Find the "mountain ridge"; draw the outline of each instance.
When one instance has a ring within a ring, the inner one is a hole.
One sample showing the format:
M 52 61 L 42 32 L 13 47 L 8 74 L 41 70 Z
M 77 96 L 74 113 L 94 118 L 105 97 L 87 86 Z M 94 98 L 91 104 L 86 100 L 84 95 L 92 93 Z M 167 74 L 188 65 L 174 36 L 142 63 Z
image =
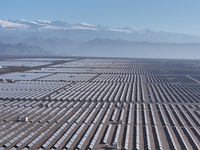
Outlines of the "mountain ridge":
M 0 54 L 3 55 L 52 55 L 54 54 L 48 51 L 46 51 L 40 47 L 35 45 L 28 45 L 23 43 L 11 44 L 10 43 L 6 44 L 1 42 L 0 45 Z
M 196 42 L 200 43 L 200 35 L 193 35 L 181 33 L 175 33 L 160 31 L 155 31 L 148 29 L 136 30 L 132 28 L 128 27 L 124 27 L 120 28 L 100 25 L 92 25 L 88 23 L 83 23 L 71 24 L 64 21 L 56 21 L 42 20 L 30 21 L 21 19 L 13 21 L 6 19 L 0 19 L 0 33 L 4 33 L 7 35 L 22 35 L 23 32 L 25 38 L 35 35 L 40 36 L 44 38 L 54 37 L 59 38 L 67 38 L 71 39 L 75 41 L 84 42 L 97 38 L 101 38 L 118 39 L 133 41 L 139 41 L 162 42 L 173 42 L 177 43 L 192 42 Z
M 67 51 L 67 50 L 60 53 L 59 54 L 54 51 L 53 50 L 54 54 L 52 52 L 46 51 L 42 48 L 39 46 L 33 45 L 29 45 L 22 43 L 13 44 L 7 43 L 9 44 L 0 43 L 0 54 L 19 55 L 51 55 L 74 56 L 80 56 L 103 57 L 118 57 L 141 58 L 181 58 L 185 59 L 186 58 L 193 59 L 195 58 L 200 59 L 198 56 L 200 56 L 200 43 L 158 43 L 145 41 L 141 42 L 129 41 L 118 39 L 119 40 L 105 39 L 97 38 L 86 42 L 82 43 Z
M 129 57 L 138 58 L 136 57 L 143 58 L 188 58 L 192 59 L 197 58 L 200 54 L 200 43 L 159 43 L 144 41 L 142 42 L 128 41 L 117 39 L 119 40 L 103 39 L 98 38 L 93 40 L 83 43 L 74 49 L 74 51 L 70 53 L 70 55 L 85 56 L 93 56 L 91 57 L 99 56 L 104 57 L 102 56 L 115 57 Z

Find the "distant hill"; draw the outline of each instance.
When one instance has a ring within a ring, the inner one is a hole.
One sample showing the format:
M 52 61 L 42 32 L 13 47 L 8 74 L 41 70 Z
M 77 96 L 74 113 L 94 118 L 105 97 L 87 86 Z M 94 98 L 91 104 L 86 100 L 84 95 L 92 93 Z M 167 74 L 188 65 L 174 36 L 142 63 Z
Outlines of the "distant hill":
M 0 54 L 3 55 L 52 55 L 53 53 L 46 51 L 40 47 L 38 46 L 32 45 L 28 45 L 23 43 L 13 44 L 8 44 L 0 43 Z
M 200 43 L 166 43 L 144 42 L 136 42 L 123 40 L 119 40 L 103 39 L 97 38 L 80 44 L 76 46 L 72 43 L 72 47 L 68 48 L 67 46 L 63 46 L 63 53 L 60 55 L 77 56 L 82 56 L 103 57 L 120 57 L 143 58 L 175 58 L 200 59 Z M 30 45 L 22 43 L 14 44 L 10 44 L 0 43 L 0 55 L 53 55 L 58 51 L 61 52 L 58 47 L 56 52 L 55 46 L 58 44 L 54 45 L 55 53 L 51 52 L 45 50 L 39 46 L 34 45 Z M 33 39 L 35 40 L 27 39 L 31 41 L 30 42 L 34 43 L 34 42 L 39 44 L 46 41 L 46 46 L 51 46 L 51 40 L 38 41 L 40 39 Z M 56 41 L 59 43 L 60 39 L 57 41 L 56 39 L 52 39 L 52 43 L 56 43 Z M 70 44 L 66 42 L 66 45 Z M 65 41 L 62 42 L 65 43 Z
M 79 45 L 81 43 L 65 38 L 66 39 L 54 38 L 50 38 L 34 37 L 31 37 L 24 39 L 23 42 L 24 43 L 31 45 L 37 45 L 41 47 L 46 50 L 59 54 L 63 54 L 67 55 L 69 51 L 73 49 Z
M 192 59 L 196 58 L 200 58 L 200 43 L 164 43 L 144 42 L 134 42 L 130 41 L 120 40 L 102 39 L 98 38 L 84 43 L 75 48 L 70 54 L 72 55 L 81 56 L 98 56 L 119 57 L 131 57 L 150 58 L 190 58 Z

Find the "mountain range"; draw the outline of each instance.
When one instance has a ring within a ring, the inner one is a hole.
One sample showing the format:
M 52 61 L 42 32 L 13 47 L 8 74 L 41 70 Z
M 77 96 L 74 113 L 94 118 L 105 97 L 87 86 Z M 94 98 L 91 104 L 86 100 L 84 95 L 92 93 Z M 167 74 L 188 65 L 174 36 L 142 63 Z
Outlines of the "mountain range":
M 97 38 L 115 39 L 119 39 L 131 41 L 138 41 L 161 42 L 177 43 L 192 42 L 200 42 L 200 35 L 190 35 L 179 33 L 173 33 L 161 31 L 153 31 L 148 29 L 140 30 L 136 30 L 128 27 L 120 28 L 115 28 L 107 26 L 99 25 L 93 25 L 86 23 L 70 24 L 64 21 L 53 21 L 43 20 L 31 21 L 20 19 L 15 21 L 4 19 L 0 19 L 0 30 L 1 36 L 8 36 L 6 37 L 13 36 L 12 40 L 20 35 L 20 40 L 28 37 L 35 36 L 46 38 L 59 38 L 63 39 L 67 38 L 75 41 L 84 42 Z
M 42 52 L 50 53 L 46 51 L 49 51 L 57 55 L 91 56 L 126 57 L 152 57 L 161 58 L 165 57 L 170 58 L 193 58 L 197 56 L 200 45 L 200 35 L 191 35 L 179 33 L 173 33 L 161 31 L 153 31 L 148 29 L 140 30 L 136 30 L 128 27 L 120 28 L 116 28 L 100 25 L 93 25 L 86 23 L 70 24 L 64 21 L 52 21 L 44 20 L 30 21 L 21 19 L 13 21 L 14 20 L 0 19 L 0 42 L 5 44 L 15 45 L 22 44 L 26 45 L 29 50 L 33 52 L 33 50 L 29 47 L 33 46 L 37 47 L 38 51 L 40 48 Z M 19 48 L 16 52 L 19 55 Z M 15 51 L 12 51 L 12 54 L 15 53 Z
M 48 51 L 46 51 L 40 47 L 39 46 L 31 45 L 27 45 L 23 43 L 13 44 L 8 44 L 0 43 L 0 54 L 3 55 L 13 55 L 11 54 L 20 55 L 53 55 L 53 53 Z
M 192 59 L 196 58 L 200 59 L 200 43 L 166 43 L 144 42 L 135 42 L 122 40 L 118 40 L 102 39 L 98 38 L 93 40 L 92 40 L 82 44 L 75 48 L 71 54 L 71 55 L 82 56 L 99 56 L 104 57 L 102 56 L 114 57 L 145 58 L 179 58 L 186 59 L 184 58 Z

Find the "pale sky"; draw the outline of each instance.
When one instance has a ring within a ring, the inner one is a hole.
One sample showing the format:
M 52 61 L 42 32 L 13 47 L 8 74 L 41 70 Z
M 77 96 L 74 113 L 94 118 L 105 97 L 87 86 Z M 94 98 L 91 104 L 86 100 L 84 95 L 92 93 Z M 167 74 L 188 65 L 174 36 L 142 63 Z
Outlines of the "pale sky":
M 200 35 L 200 0 L 0 0 L 0 19 L 8 19 L 13 20 L 22 19 L 34 21 L 35 20 L 62 20 L 72 24 L 84 22 L 94 25 L 99 25 L 114 27 L 129 27 L 135 29 L 148 29 L 158 31 L 163 31 L 181 33 Z

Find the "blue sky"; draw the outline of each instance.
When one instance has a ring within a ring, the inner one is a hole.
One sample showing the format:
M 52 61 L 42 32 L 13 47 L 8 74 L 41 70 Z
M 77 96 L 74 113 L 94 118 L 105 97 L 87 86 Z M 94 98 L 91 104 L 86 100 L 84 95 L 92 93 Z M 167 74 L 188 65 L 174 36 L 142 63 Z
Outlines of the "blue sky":
M 118 27 L 130 27 L 134 29 L 149 29 L 159 31 L 164 31 L 180 33 L 193 34 L 200 35 L 200 0 L 0 0 L 0 19 L 6 19 L 15 20 L 19 19 L 34 20 L 63 20 L 71 24 L 85 22 L 94 25 L 100 24 L 105 26 Z

